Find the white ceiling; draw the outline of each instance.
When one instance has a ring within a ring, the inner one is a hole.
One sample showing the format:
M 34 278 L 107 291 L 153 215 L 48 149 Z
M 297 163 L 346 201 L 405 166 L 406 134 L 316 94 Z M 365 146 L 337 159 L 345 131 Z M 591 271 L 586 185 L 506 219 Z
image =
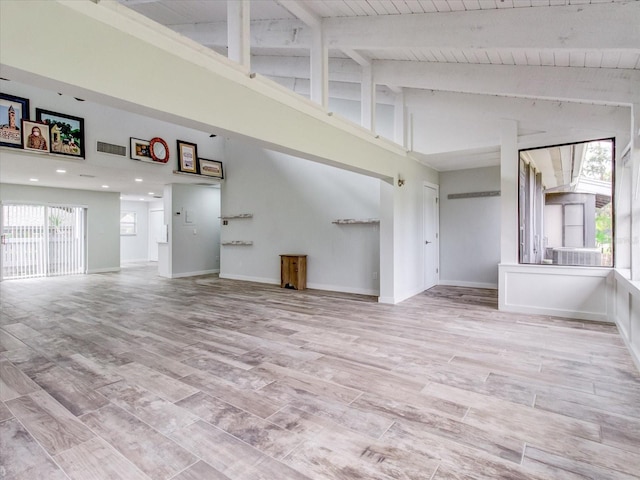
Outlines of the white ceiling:
M 440 170 L 496 165 L 499 150 L 495 141 L 482 143 L 482 127 L 464 143 L 464 137 L 454 148 L 442 139 L 428 136 L 432 124 L 421 124 L 431 106 L 452 104 L 450 95 L 457 94 L 497 98 L 496 109 L 520 102 L 543 99 L 603 105 L 626 105 L 616 100 L 626 87 L 614 78 L 612 72 L 640 71 L 640 1 L 631 0 L 252 0 L 250 4 L 251 28 L 251 70 L 303 93 L 309 82 L 309 50 L 311 43 L 311 28 L 303 20 L 321 22 L 329 52 L 329 97 L 359 101 L 362 62 L 368 62 L 375 67 L 379 103 L 393 104 L 396 93 L 404 90 L 407 110 L 415 112 L 412 118 L 416 141 L 408 146 L 420 160 Z M 116 0 L 121 4 L 224 55 L 227 50 L 227 0 Z M 160 190 L 165 179 L 153 175 L 154 171 L 141 164 L 141 174 L 147 183 L 143 189 L 114 169 L 98 168 L 91 172 L 79 171 L 89 167 L 66 163 L 74 178 L 53 174 L 43 184 L 100 190 L 106 184 L 135 198 Z M 552 116 L 541 119 L 522 119 L 520 132 L 542 133 L 542 123 L 554 128 Z M 3 181 L 13 181 L 14 172 L 4 162 L 2 169 Z M 79 187 L 78 176 L 86 174 L 97 174 L 93 184 L 83 176 Z M 21 164 L 25 167 L 29 162 L 25 157 Z M 443 118 L 440 123 L 456 121 Z

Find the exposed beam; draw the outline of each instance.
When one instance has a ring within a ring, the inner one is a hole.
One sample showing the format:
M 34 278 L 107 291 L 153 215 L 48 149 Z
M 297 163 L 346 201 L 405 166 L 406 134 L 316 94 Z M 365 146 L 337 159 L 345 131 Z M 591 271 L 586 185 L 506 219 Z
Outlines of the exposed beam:
M 400 145 L 406 146 L 406 135 L 405 124 L 406 114 L 404 93 L 401 88 L 400 91 L 396 96 L 394 107 L 394 142 Z
M 513 8 L 430 13 L 421 14 L 342 17 L 325 18 L 323 23 L 329 48 L 378 49 L 443 47 L 465 49 L 471 48 L 574 49 L 628 49 L 640 52 L 640 2 L 621 3 L 560 6 L 536 8 Z M 614 24 L 615 28 L 603 28 L 604 18 L 608 26 Z M 373 36 L 372 32 L 385 32 Z
M 227 0 L 227 14 L 228 58 L 242 65 L 250 70 L 250 4 L 249 0 Z
M 375 84 L 372 65 L 362 66 L 361 97 L 361 125 L 365 128 L 375 132 L 375 112 L 376 114 Z
M 515 8 L 402 15 L 389 15 L 358 17 L 340 17 L 322 18 L 322 24 L 329 48 L 357 50 L 404 48 L 495 49 L 524 49 L 582 51 L 586 50 L 640 52 L 640 1 L 625 3 L 614 3 L 547 7 Z M 304 21 L 293 19 L 261 20 L 251 22 L 251 43 L 253 47 L 282 48 L 308 48 L 311 44 L 311 29 Z M 172 29 L 206 45 L 226 45 L 226 28 L 223 21 L 203 24 L 173 25 Z M 608 25 L 615 25 L 615 29 L 602 27 L 605 20 Z M 371 35 L 375 31 L 385 35 Z M 312 24 L 317 21 L 307 18 Z
M 367 56 L 357 51 L 352 49 L 345 48 L 341 51 L 348 56 L 356 62 L 361 66 L 371 66 L 371 59 Z
M 412 88 L 492 95 L 501 95 L 555 100 L 576 101 L 618 105 L 629 105 L 640 101 L 640 71 L 619 69 L 493 65 L 484 65 L 396 61 L 373 61 L 376 83 L 401 88 Z M 268 75 L 284 77 L 308 78 L 309 59 L 301 57 L 253 56 L 252 63 L 256 71 Z M 330 81 L 361 83 L 360 67 L 352 60 L 331 58 L 329 62 Z
M 321 28 L 323 19 L 313 12 L 306 6 L 297 0 L 276 0 L 278 4 L 279 4 L 307 25 L 313 28 Z

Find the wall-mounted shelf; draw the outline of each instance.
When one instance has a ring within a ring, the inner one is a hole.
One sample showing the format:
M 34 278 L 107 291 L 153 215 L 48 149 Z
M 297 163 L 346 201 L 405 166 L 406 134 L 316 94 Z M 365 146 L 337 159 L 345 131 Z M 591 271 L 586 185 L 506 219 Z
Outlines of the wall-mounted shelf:
M 196 179 L 200 182 L 204 181 L 206 184 L 210 184 L 214 185 L 219 184 L 224 181 L 224 179 L 205 175 L 201 175 L 196 173 L 185 172 L 174 170 L 171 172 L 176 175 L 179 175 Z
M 333 224 L 344 225 L 367 224 L 379 224 L 381 220 L 377 219 L 337 219 L 332 221 Z
M 247 213 L 245 214 L 229 215 L 225 215 L 218 217 L 223 220 L 238 219 L 242 219 L 253 218 L 253 214 Z
M 221 242 L 221 245 L 226 246 L 249 246 L 253 245 L 253 241 L 248 241 L 234 240 L 232 241 L 227 241 Z

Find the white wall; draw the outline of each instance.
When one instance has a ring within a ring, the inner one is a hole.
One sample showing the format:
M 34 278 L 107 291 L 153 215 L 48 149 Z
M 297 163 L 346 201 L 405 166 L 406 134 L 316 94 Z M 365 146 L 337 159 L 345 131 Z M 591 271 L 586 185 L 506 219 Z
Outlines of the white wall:
M 379 180 L 228 139 L 225 154 L 227 178 L 222 188 L 222 211 L 224 215 L 251 213 L 254 218 L 229 220 L 227 225 L 222 227 L 222 241 L 243 240 L 253 241 L 253 246 L 222 246 L 221 277 L 241 279 L 280 284 L 280 254 L 308 254 L 307 282 L 308 288 L 315 288 L 377 295 L 379 288 L 373 273 L 379 275 L 379 229 L 377 225 L 334 225 L 331 220 L 346 218 L 379 218 Z
M 119 194 L 80 190 L 58 189 L 7 184 L 0 184 L 0 200 L 4 203 L 17 203 L 24 202 L 28 203 L 79 206 L 87 207 L 87 273 L 94 273 L 112 271 L 118 271 L 120 267 L 120 243 L 119 233 L 120 203 Z
M 159 263 L 169 261 L 169 265 L 159 265 L 159 274 L 172 278 L 220 272 L 219 250 L 220 246 L 220 189 L 212 187 L 180 184 L 174 184 L 165 187 L 165 220 L 169 226 L 168 258 L 163 257 L 165 254 L 162 249 L 159 253 Z
M 120 257 L 122 263 L 129 262 L 144 261 L 148 261 L 148 203 L 139 201 L 121 201 L 121 212 L 130 211 L 136 214 L 136 224 L 137 229 L 135 235 L 120 235 Z
M 452 199 L 447 198 L 449 194 L 494 191 L 500 191 L 500 167 L 489 167 L 485 168 L 463 170 L 440 173 L 440 284 L 489 288 L 498 288 L 498 264 L 500 260 L 500 197 L 491 197 Z
M 619 272 L 617 271 L 610 276 L 610 298 L 613 300 L 609 302 L 609 319 L 617 324 L 621 335 L 630 351 L 636 365 L 640 370 L 640 283 L 631 281 Z

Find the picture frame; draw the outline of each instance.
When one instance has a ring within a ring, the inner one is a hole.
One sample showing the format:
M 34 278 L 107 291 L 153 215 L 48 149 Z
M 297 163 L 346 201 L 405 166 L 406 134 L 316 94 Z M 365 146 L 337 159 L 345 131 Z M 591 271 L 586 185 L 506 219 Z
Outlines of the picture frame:
M 178 164 L 178 169 L 180 172 L 191 173 L 197 173 L 198 164 L 197 163 L 197 145 L 193 143 L 180 140 L 177 140 Z
M 23 119 L 21 123 L 22 129 L 22 147 L 24 150 L 42 153 L 50 153 L 50 126 L 44 123 L 27 120 Z
M 38 108 L 36 108 L 36 120 L 49 125 L 50 129 L 49 140 L 50 138 L 50 152 L 55 154 L 75 157 L 80 158 L 85 158 L 85 142 L 84 119 L 79 117 L 69 115 Z
M 223 169 L 223 165 L 221 161 L 210 160 L 202 158 L 198 158 L 199 173 L 202 175 L 217 178 L 224 179 Z
M 144 162 L 155 163 L 152 158 L 151 153 L 150 141 L 136 138 L 130 136 L 130 158 L 133 160 L 143 161 Z
M 4 146 L 14 148 L 23 148 L 22 135 L 22 120 L 29 120 L 30 113 L 29 106 L 29 99 L 24 98 L 2 93 L 0 93 L 0 146 Z

